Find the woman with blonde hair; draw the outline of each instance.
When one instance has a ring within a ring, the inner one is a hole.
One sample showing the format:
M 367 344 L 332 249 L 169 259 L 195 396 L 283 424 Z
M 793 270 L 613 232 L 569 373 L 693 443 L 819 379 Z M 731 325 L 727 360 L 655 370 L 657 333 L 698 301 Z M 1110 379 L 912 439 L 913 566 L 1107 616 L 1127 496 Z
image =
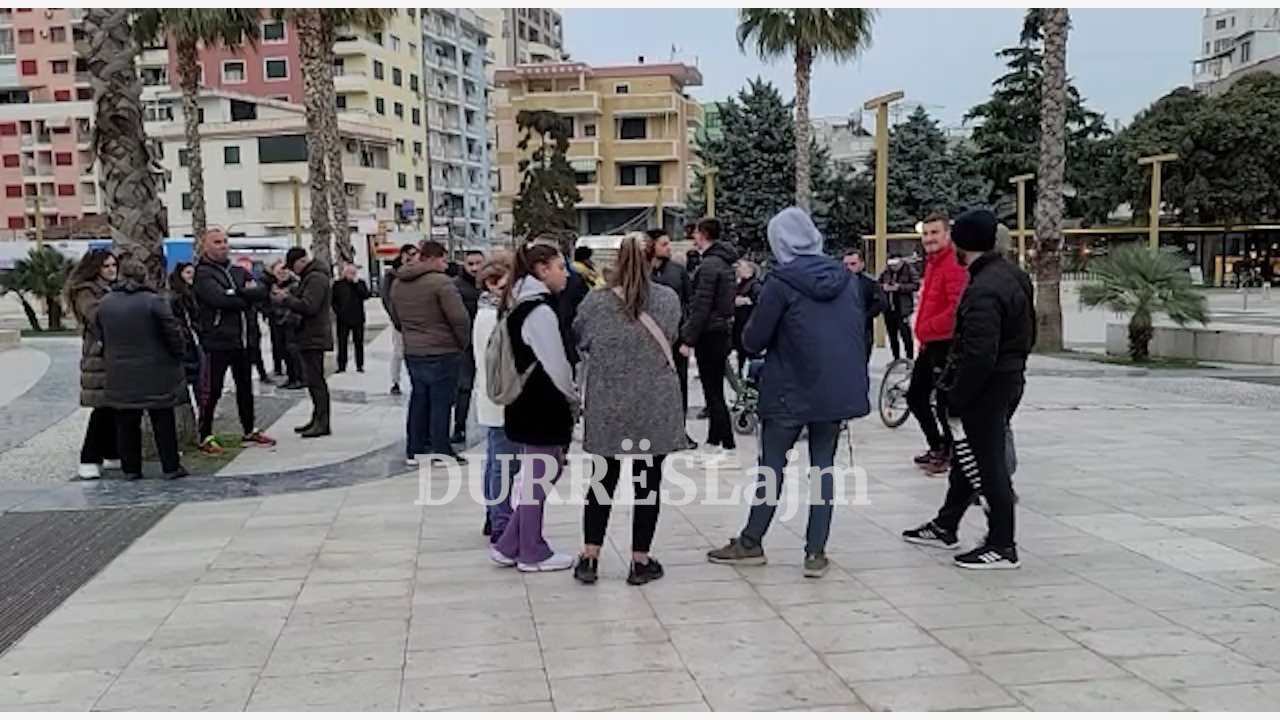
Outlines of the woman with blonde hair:
M 583 448 L 588 454 L 605 459 L 606 471 L 599 487 L 605 494 L 602 498 L 593 484 L 584 513 L 584 544 L 573 575 L 586 585 L 597 581 L 600 550 L 604 541 L 616 487 L 625 469 L 635 485 L 631 562 L 627 583 L 638 585 L 663 577 L 663 568 L 649 553 L 659 514 L 658 496 L 665 456 L 687 447 L 680 387 L 672 355 L 681 316 L 681 302 L 675 291 L 651 280 L 652 265 L 646 254 L 647 236 L 633 232 L 622 241 L 608 287 L 592 291 L 579 306 L 573 329 L 585 364 Z

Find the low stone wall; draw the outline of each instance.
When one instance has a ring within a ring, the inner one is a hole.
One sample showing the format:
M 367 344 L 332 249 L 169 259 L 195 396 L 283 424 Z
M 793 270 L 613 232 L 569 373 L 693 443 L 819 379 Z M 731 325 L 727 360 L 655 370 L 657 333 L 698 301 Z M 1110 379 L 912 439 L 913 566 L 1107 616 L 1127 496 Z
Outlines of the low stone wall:
M 1190 359 L 1204 361 L 1280 365 L 1280 328 L 1239 325 L 1212 325 L 1205 327 L 1194 325 L 1183 328 L 1176 325 L 1157 324 L 1149 350 L 1153 357 Z M 1107 354 L 1128 355 L 1128 323 L 1108 323 L 1106 337 Z
M 18 347 L 21 341 L 21 336 L 19 330 L 14 330 L 0 329 L 0 351 L 8 350 Z

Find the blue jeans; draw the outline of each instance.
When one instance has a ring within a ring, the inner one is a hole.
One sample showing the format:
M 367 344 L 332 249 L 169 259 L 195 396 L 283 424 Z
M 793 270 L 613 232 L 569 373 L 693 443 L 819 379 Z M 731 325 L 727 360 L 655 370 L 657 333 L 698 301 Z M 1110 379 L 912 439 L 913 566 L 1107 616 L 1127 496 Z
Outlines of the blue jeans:
M 776 419 L 763 419 L 761 425 L 761 454 L 759 466 L 772 471 L 772 488 L 765 484 L 769 479 L 764 473 L 757 480 L 755 491 L 756 500 L 751 506 L 746 526 L 740 533 L 740 541 L 751 548 L 761 545 L 776 511 L 777 501 L 781 496 L 787 454 L 796 443 L 803 427 L 808 426 L 809 468 L 826 469 L 833 467 L 841 426 L 839 422 L 804 423 L 800 421 Z M 823 553 L 829 536 L 833 509 L 831 501 L 834 496 L 834 478 L 830 472 L 824 472 L 819 480 L 821 502 L 812 497 L 811 488 L 805 552 L 809 554 Z
M 454 455 L 449 439 L 449 423 L 450 409 L 455 395 L 460 353 L 451 353 L 442 355 L 420 356 L 406 356 L 405 361 L 411 381 L 411 391 L 408 409 L 407 424 L 406 457 L 413 457 L 428 453 Z
M 511 503 L 512 479 L 519 470 L 519 460 L 520 446 L 508 439 L 503 427 L 488 427 L 487 446 L 483 475 L 483 496 L 487 502 L 486 512 L 491 528 L 490 541 L 495 544 L 502 535 L 511 516 Z M 512 456 L 504 467 L 499 457 L 504 455 Z

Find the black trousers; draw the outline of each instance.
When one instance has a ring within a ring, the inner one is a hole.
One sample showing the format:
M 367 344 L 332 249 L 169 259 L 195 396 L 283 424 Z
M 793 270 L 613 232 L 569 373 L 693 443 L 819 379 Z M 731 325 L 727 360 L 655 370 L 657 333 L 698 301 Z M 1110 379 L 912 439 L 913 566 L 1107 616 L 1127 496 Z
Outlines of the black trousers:
M 324 372 L 324 359 L 325 351 L 321 350 L 300 350 L 302 365 L 302 375 L 313 405 L 313 410 L 309 425 L 324 430 L 330 429 L 331 413 L 330 396 Z
M 1000 548 L 1014 547 L 1015 543 L 1015 504 L 1006 445 L 1008 438 L 1007 427 L 1020 402 L 1025 386 L 1023 374 L 996 376 L 960 419 L 967 443 L 976 461 L 982 494 L 986 501 L 988 513 L 988 544 Z M 935 521 L 943 529 L 955 532 L 974 497 L 973 482 L 965 474 L 962 463 L 952 461 L 947 495 Z
M 658 522 L 660 501 L 660 488 L 664 455 L 650 458 L 635 458 L 631 464 L 636 501 L 633 511 L 632 532 L 632 552 L 649 553 Z M 623 459 L 610 457 L 605 459 L 606 471 L 598 486 L 608 494 L 606 498 L 598 497 L 596 484 L 590 487 L 584 512 L 584 545 L 603 546 L 617 486 L 622 474 Z
M 236 403 L 243 432 L 247 435 L 254 431 L 254 401 L 252 383 L 251 350 L 211 350 L 206 352 L 200 395 L 199 432 L 201 442 L 213 434 L 212 428 L 214 413 L 223 390 L 226 372 L 230 369 L 236 388 Z
M 935 412 L 932 396 L 938 375 L 943 369 L 951 343 L 949 339 L 926 343 L 922 346 L 920 354 L 914 365 L 911 382 L 906 396 L 908 407 L 917 420 L 931 451 L 948 452 L 951 446 L 951 433 L 948 425 L 945 405 L 941 399 L 937 401 L 937 412 Z
M 352 340 L 354 344 L 354 355 L 356 368 L 362 371 L 364 367 L 364 333 L 365 327 L 363 322 L 355 325 L 351 325 L 341 322 L 337 322 L 337 370 L 345 371 L 348 359 L 348 339 Z
M 142 434 L 141 430 L 143 409 L 121 409 L 115 411 L 121 454 L 122 471 L 127 475 L 142 475 Z M 163 472 L 168 473 L 175 472 L 180 464 L 174 408 L 154 408 L 146 411 L 150 418 L 158 454 Z
M 682 408 L 684 412 L 683 417 L 687 418 L 688 402 L 688 377 L 689 359 L 679 352 L 679 342 L 672 348 L 674 363 L 680 385 L 682 404 Z
M 901 358 L 901 352 L 905 349 L 905 356 L 910 359 L 914 357 L 914 340 L 909 316 L 904 316 L 895 308 L 886 308 L 884 315 L 886 331 L 892 354 L 895 360 Z
M 465 436 L 473 392 L 475 375 L 477 370 L 473 348 L 462 353 L 458 369 L 457 385 L 453 408 L 453 426 L 452 437 Z
M 725 373 L 731 346 L 731 338 L 729 332 L 706 332 L 694 348 L 701 382 L 708 412 L 709 427 L 707 441 L 707 445 L 718 445 L 727 449 L 734 449 L 736 445 L 725 396 Z
M 90 414 L 83 441 L 80 456 L 80 463 L 100 465 L 106 460 L 120 459 L 117 438 L 117 429 L 114 410 L 107 408 L 93 408 Z

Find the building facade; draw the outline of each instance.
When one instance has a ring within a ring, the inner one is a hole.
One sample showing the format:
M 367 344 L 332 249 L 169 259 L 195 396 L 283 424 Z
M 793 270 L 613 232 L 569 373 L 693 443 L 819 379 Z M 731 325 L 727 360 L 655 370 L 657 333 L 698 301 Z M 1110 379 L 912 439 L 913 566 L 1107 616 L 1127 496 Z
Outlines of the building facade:
M 522 135 L 515 120 L 521 110 L 552 110 L 570 119 L 573 138 L 567 156 L 576 173 L 581 200 L 578 206 L 578 231 L 585 235 L 614 234 L 658 225 L 676 231 L 687 196 L 689 172 L 696 162 L 691 144 L 692 132 L 702 122 L 702 108 L 685 94 L 686 88 L 701 85 L 701 76 L 696 67 L 679 63 L 647 64 L 642 61 L 635 64 L 596 67 L 574 62 L 522 65 L 500 69 L 494 74 L 497 86 L 507 91 L 507 102 L 497 109 L 500 191 L 498 201 L 503 225 L 510 227 L 512 204 L 520 186 L 518 165 L 524 154 L 517 147 Z
M 488 23 L 474 9 L 433 9 L 422 10 L 421 36 L 423 45 L 422 64 L 426 84 L 427 150 L 431 171 L 429 182 L 429 210 L 433 232 L 452 245 L 487 246 L 490 241 L 491 214 L 490 159 L 488 140 L 488 85 L 485 67 L 489 36 Z
M 1241 77 L 1254 72 L 1280 72 L 1280 9 L 1264 8 L 1236 8 L 1232 9 L 1206 9 L 1202 22 L 1201 47 L 1193 66 L 1193 87 L 1202 92 L 1215 93 L 1222 92 Z
M 846 117 L 814 118 L 811 122 L 815 142 L 827 149 L 829 160 L 858 172 L 865 170 L 869 167 L 875 152 L 875 137 L 859 123 Z

